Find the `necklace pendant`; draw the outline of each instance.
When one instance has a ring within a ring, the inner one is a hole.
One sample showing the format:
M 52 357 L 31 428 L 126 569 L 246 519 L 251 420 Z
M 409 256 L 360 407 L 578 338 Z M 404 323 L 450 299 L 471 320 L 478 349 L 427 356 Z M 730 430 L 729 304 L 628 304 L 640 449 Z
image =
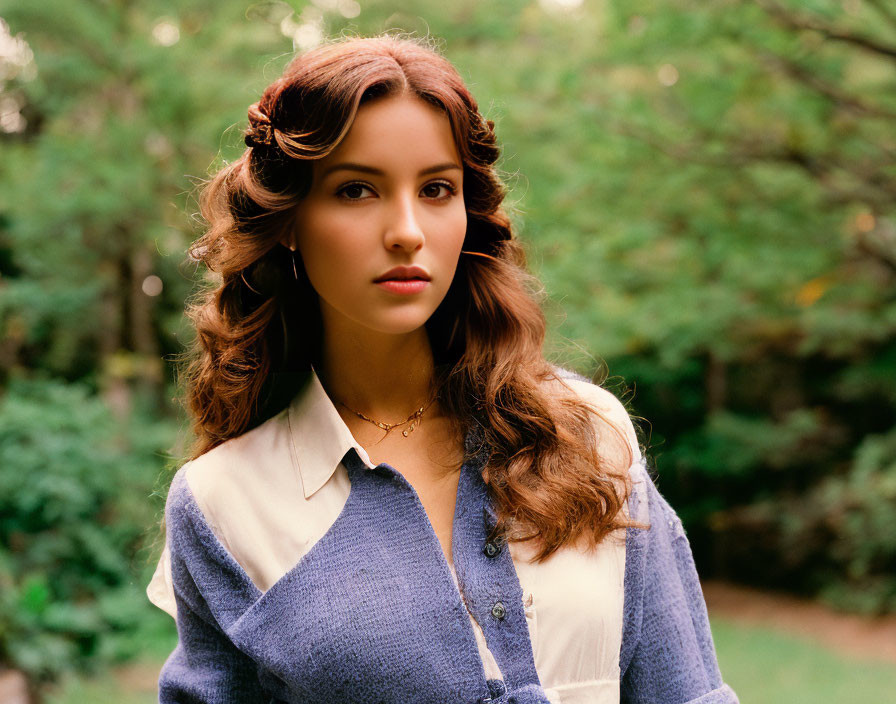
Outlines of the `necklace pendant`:
M 395 428 L 409 423 L 408 427 L 402 431 L 403 437 L 408 437 L 410 433 L 414 431 L 426 409 L 434 402 L 433 398 L 429 403 L 422 406 L 404 421 L 397 423 L 386 423 L 375 420 L 358 411 L 355 410 L 348 406 L 343 401 L 338 401 L 340 404 L 360 418 L 374 425 L 383 430 L 387 434 Z

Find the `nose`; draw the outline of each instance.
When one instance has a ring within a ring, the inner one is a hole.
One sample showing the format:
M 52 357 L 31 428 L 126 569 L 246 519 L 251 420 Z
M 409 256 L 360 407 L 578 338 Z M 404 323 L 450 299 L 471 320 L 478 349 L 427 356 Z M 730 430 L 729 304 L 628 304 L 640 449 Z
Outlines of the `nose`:
M 424 245 L 425 237 L 415 209 L 416 205 L 416 197 L 401 196 L 396 198 L 394 206 L 388 210 L 384 236 L 384 246 L 390 250 L 402 250 L 413 252 Z

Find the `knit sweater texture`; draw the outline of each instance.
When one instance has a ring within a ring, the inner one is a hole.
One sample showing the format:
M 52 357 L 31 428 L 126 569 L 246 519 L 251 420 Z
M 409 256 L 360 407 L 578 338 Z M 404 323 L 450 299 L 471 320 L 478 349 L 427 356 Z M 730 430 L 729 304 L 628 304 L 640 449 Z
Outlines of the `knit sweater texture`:
M 343 459 L 351 484 L 349 496 L 335 523 L 289 572 L 262 593 L 215 535 L 190 490 L 182 469 L 175 475 L 166 504 L 167 537 L 177 612 L 178 644 L 162 668 L 159 684 L 159 703 L 289 704 L 425 702 L 435 704 L 550 704 L 536 672 L 519 580 L 507 546 L 485 549 L 497 516 L 480 471 L 485 457 L 472 451 L 479 445 L 473 436 L 467 438 L 468 459 L 461 468 L 454 516 L 452 550 L 457 584 L 415 490 L 399 471 L 384 463 L 371 470 L 352 448 Z M 636 704 L 737 704 L 737 696 L 721 680 L 704 603 L 690 549 L 679 518 L 659 493 L 640 460 L 630 468 L 634 488 L 626 506 L 630 517 L 650 527 L 625 529 L 626 552 L 619 702 Z M 487 680 L 467 608 L 480 625 L 505 680 Z

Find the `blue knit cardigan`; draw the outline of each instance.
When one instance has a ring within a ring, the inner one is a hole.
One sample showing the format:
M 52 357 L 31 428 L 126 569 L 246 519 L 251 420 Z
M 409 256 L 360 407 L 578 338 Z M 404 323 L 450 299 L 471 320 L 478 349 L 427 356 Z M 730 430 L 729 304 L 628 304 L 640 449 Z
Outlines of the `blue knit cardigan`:
M 395 703 L 456 704 L 549 704 L 534 665 L 520 586 L 510 553 L 500 542 L 485 549 L 496 515 L 481 474 L 482 458 L 474 456 L 462 466 L 453 527 L 453 561 L 466 604 L 482 628 L 505 680 L 487 680 L 470 621 L 438 540 L 415 491 L 399 472 L 385 463 L 370 470 L 352 448 L 343 459 L 352 485 L 346 504 L 329 530 L 291 570 L 262 594 L 216 537 L 191 493 L 182 469 L 174 477 L 167 501 L 166 520 L 180 641 L 162 668 L 159 684 L 160 703 L 271 704 Z M 737 704 L 737 696 L 721 681 L 704 602 L 691 554 L 680 520 L 649 479 L 642 460 L 632 467 L 633 491 L 628 504 L 630 517 L 650 525 L 649 529 L 627 528 L 620 701 L 635 704 Z

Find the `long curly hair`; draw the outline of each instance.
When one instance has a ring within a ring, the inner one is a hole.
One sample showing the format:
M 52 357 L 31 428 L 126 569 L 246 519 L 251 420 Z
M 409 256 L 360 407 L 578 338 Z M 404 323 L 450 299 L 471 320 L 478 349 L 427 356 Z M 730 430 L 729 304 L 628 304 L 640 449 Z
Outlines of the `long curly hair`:
M 494 166 L 499 154 L 492 120 L 485 119 L 455 68 L 434 48 L 422 40 L 385 35 L 337 39 L 297 56 L 249 109 L 244 154 L 215 174 L 203 187 L 199 203 L 208 230 L 191 246 L 191 258 L 204 262 L 217 281 L 188 304 L 187 314 L 198 332 L 193 346 L 182 359 L 186 400 L 196 438 L 191 454 L 194 458 L 280 413 L 310 379 L 311 364 L 320 352 L 322 329 L 318 299 L 301 265 L 279 241 L 293 222 L 293 211 L 310 187 L 312 163 L 330 152 L 347 133 L 361 104 L 385 95 L 412 94 L 441 109 L 449 119 L 463 165 L 463 192 L 468 224 L 461 258 L 447 295 L 425 326 L 433 351 L 440 404 L 467 436 L 480 440 L 468 453 L 485 453 L 482 475 L 494 500 L 498 519 L 491 535 L 516 540 L 539 540 L 536 560 L 544 560 L 560 547 L 585 539 L 592 548 L 614 530 L 631 524 L 621 510 L 631 488 L 627 472 L 632 454 L 622 432 L 604 419 L 629 459 L 612 462 L 598 453 L 597 409 L 572 395 L 557 393 L 556 370 L 544 357 L 545 320 L 539 304 L 538 283 L 526 272 L 524 252 L 502 207 L 505 191 Z

